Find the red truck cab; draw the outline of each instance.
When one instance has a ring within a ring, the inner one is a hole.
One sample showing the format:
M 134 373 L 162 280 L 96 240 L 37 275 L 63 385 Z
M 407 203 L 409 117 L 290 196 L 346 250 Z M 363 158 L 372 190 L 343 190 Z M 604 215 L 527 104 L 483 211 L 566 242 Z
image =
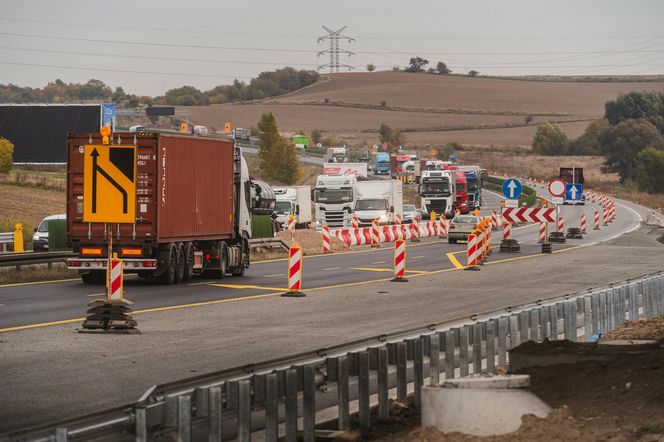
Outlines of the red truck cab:
M 463 214 L 469 214 L 469 209 L 467 191 L 467 180 L 464 172 L 456 172 L 455 177 L 455 209 L 457 209 Z

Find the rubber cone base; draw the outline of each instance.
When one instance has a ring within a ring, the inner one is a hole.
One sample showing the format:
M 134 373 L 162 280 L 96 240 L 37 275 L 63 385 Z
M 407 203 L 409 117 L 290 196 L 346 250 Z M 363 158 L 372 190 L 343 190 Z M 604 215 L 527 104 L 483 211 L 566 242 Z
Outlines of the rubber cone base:
M 391 282 L 408 282 L 408 279 L 404 278 L 394 277 L 396 278 L 391 279 Z
M 280 295 L 283 297 L 306 297 L 306 294 L 302 292 L 298 291 L 289 291 L 282 294 Z

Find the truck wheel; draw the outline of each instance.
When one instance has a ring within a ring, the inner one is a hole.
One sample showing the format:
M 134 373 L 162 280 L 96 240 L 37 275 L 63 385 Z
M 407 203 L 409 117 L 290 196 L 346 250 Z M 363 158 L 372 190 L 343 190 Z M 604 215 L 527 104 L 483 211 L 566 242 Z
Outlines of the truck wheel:
M 457 242 L 457 240 L 455 239 L 448 238 L 448 243 L 451 244 L 456 244 Z
M 169 261 L 166 269 L 161 276 L 161 281 L 165 284 L 171 285 L 176 282 L 177 260 L 177 251 L 175 247 L 171 245 L 169 256 Z
M 217 278 L 222 279 L 226 276 L 227 271 L 228 255 L 228 251 L 226 243 L 222 242 L 221 244 L 219 258 L 219 263 Z
M 185 260 L 184 277 L 184 281 L 190 281 L 193 275 L 194 255 L 194 248 L 192 242 L 187 242 L 189 243 L 185 243 Z
M 232 274 L 233 276 L 240 277 L 244 276 L 246 268 L 249 266 L 250 258 L 249 254 L 250 252 L 247 241 L 243 240 L 241 249 L 242 255 L 240 259 L 240 263 L 239 267 L 234 270 Z
M 179 284 L 179 283 L 183 282 L 184 278 L 185 268 L 186 264 L 185 259 L 185 250 L 183 244 L 179 243 L 181 244 L 176 244 L 177 252 L 177 256 L 175 278 L 175 283 Z
M 105 278 L 106 276 L 105 271 L 94 270 L 87 273 L 82 273 L 81 276 L 83 283 L 88 284 L 95 284 L 97 285 L 105 283 Z

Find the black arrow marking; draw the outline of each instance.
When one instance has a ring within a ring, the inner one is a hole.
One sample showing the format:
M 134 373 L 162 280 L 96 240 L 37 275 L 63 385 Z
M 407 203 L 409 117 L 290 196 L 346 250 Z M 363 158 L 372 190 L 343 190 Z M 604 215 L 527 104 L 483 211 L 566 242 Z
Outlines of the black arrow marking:
M 93 161 L 92 168 L 92 213 L 97 213 L 97 173 L 99 173 L 121 193 L 123 198 L 123 213 L 128 214 L 128 195 L 125 189 L 119 184 L 102 168 L 98 165 L 97 160 L 100 155 L 95 147 L 91 155 Z

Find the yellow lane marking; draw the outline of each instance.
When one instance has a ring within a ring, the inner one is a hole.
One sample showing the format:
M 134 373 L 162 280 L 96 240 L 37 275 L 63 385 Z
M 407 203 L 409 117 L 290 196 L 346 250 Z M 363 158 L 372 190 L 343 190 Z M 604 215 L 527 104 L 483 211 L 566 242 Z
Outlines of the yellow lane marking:
M 28 282 L 20 283 L 16 283 L 6 284 L 0 285 L 0 288 L 11 287 L 25 286 L 30 285 L 46 284 L 64 282 L 76 281 L 80 281 L 80 279 L 78 278 L 74 278 L 70 279 L 52 280 L 46 281 Z
M 452 252 L 446 254 L 451 263 L 456 267 L 454 268 L 461 269 L 465 267 L 458 261 L 458 260 L 454 255 L 454 253 L 460 253 L 458 252 Z
M 210 283 L 207 285 L 212 286 L 221 287 L 225 288 L 240 289 L 240 290 L 245 289 L 272 290 L 276 290 L 287 291 L 287 288 L 271 287 L 267 287 L 256 285 L 248 285 L 230 284 Z
M 380 272 L 394 272 L 394 269 L 388 268 L 372 268 L 358 267 L 356 268 L 350 268 L 353 270 L 367 271 Z M 428 271 L 408 270 L 405 271 L 408 272 L 419 274 L 425 274 L 429 273 Z
M 251 300 L 277 296 L 279 296 L 285 291 L 280 289 L 282 291 L 251 296 L 232 298 L 188 304 L 184 304 L 134 311 L 133 314 L 140 314 L 181 309 L 247 300 Z M 84 321 L 84 318 L 71 319 L 51 322 L 32 324 L 0 329 L 0 333 L 4 332 L 17 331 L 50 326 L 67 324 Z M 383 278 L 381 279 L 369 280 L 357 282 L 339 284 L 306 289 L 306 292 L 320 291 L 329 289 L 364 285 L 390 281 L 392 278 Z M 438 270 L 410 275 L 411 278 L 461 270 L 458 267 Z M 511 261 L 519 259 L 533 258 L 545 256 L 547 254 L 537 254 L 520 257 L 512 258 L 486 262 L 488 264 L 494 264 Z M 589 246 L 594 244 L 589 244 L 571 247 L 553 252 L 554 253 L 561 253 Z
M 269 278 L 281 276 L 286 276 L 286 274 L 274 274 L 270 275 L 266 275 L 262 277 L 264 278 Z

